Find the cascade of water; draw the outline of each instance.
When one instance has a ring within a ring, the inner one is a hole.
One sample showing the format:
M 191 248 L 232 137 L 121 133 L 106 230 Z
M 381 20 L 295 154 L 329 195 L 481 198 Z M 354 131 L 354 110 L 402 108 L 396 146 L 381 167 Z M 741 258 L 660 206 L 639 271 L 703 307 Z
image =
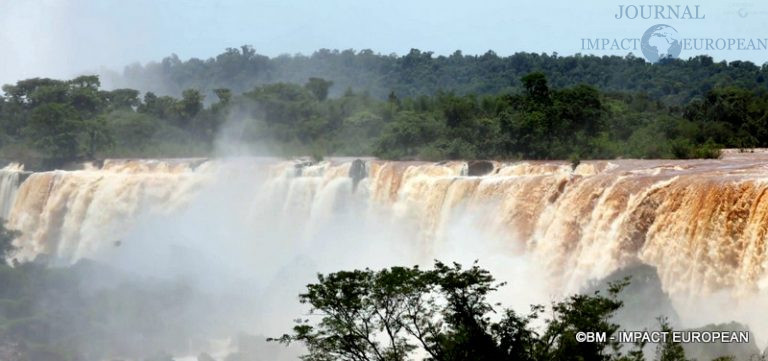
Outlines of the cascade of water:
M 766 235 L 768 220 L 764 159 L 735 156 L 727 161 L 641 161 L 627 160 L 583 162 L 574 170 L 565 162 L 476 163 L 456 162 L 443 163 L 333 160 L 317 163 L 259 159 L 201 161 L 107 160 L 101 168 L 33 173 L 18 185 L 22 168 L 16 164 L 0 171 L 0 207 L 9 220 L 9 227 L 23 232 L 16 244 L 22 248 L 17 256 L 28 260 L 43 252 L 66 264 L 83 257 L 92 257 L 117 244 L 129 232 L 140 214 L 163 218 L 184 208 L 198 193 L 219 179 L 262 174 L 258 180 L 241 181 L 238 198 L 243 204 L 221 212 L 243 212 L 234 216 L 257 220 L 269 219 L 269 227 L 288 230 L 281 235 L 297 245 L 311 243 L 316 233 L 325 232 L 337 221 L 336 214 L 353 213 L 363 222 L 370 218 L 384 224 L 401 225 L 413 233 L 419 258 L 431 259 L 454 230 L 452 225 L 470 220 L 479 240 L 487 237 L 503 240 L 503 252 L 530 254 L 550 276 L 555 287 L 568 292 L 580 289 L 588 280 L 602 277 L 621 267 L 642 261 L 658 268 L 666 292 L 683 295 L 709 293 L 728 288 L 738 292 L 751 292 L 765 285 Z M 477 247 L 486 247 L 478 240 Z
M 0 170 L 0 217 L 5 221 L 8 217 L 17 193 L 19 185 L 19 181 L 23 173 L 23 165 L 16 163 L 11 163 Z

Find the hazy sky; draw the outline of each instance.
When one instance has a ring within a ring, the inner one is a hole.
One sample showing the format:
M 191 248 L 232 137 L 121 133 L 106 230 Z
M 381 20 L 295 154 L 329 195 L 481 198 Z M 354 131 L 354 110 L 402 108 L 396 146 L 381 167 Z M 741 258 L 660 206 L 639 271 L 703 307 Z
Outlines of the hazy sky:
M 663 5 L 699 5 L 705 20 L 614 19 L 620 5 L 648 4 L 644 2 L 549 0 L 528 1 L 514 0 L 467 1 L 428 0 L 282 0 L 278 1 L 246 0 L 171 1 L 167 0 L 0 0 L 0 84 L 32 76 L 66 77 L 103 67 L 120 70 L 129 63 L 159 60 L 174 52 L 184 59 L 191 57 L 207 58 L 219 54 L 224 48 L 250 44 L 261 54 L 310 53 L 320 48 L 343 49 L 371 49 L 377 52 L 403 54 L 413 47 L 446 55 L 459 48 L 466 54 L 483 53 L 490 49 L 501 55 L 522 51 L 568 54 L 583 53 L 625 55 L 628 51 L 598 51 L 582 49 L 582 38 L 640 38 L 648 27 L 661 22 L 675 27 L 682 38 L 768 38 L 768 1 L 734 1 L 668 2 L 661 0 L 651 3 Z M 715 59 L 748 60 L 761 64 L 768 61 L 768 50 L 723 51 L 708 51 Z M 697 52 L 683 50 L 682 58 L 690 57 Z

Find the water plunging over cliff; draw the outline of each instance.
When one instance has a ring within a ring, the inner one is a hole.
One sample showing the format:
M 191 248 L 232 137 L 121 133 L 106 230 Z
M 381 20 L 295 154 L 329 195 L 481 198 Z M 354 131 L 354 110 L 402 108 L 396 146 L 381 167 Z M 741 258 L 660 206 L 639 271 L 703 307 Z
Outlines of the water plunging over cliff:
M 210 242 L 223 247 L 253 243 L 238 250 L 238 257 L 266 260 L 277 256 L 260 251 L 259 242 L 282 242 L 284 254 L 300 248 L 324 252 L 317 235 L 345 237 L 349 252 L 361 252 L 372 237 L 405 239 L 404 263 L 429 261 L 452 247 L 451 240 L 459 237 L 469 240 L 469 248 L 485 249 L 488 254 L 526 255 L 545 274 L 551 288 L 563 293 L 577 290 L 589 280 L 603 277 L 620 267 L 642 262 L 657 267 L 664 289 L 679 300 L 724 291 L 736 295 L 759 293 L 768 283 L 765 272 L 768 219 L 768 155 L 731 153 L 719 160 L 623 160 L 583 162 L 574 169 L 564 162 L 396 162 L 373 160 L 333 159 L 318 163 L 260 158 L 198 160 L 107 160 L 101 167 L 89 166 L 82 170 L 39 172 L 23 177 L 20 165 L 11 165 L 0 171 L 0 207 L 10 227 L 23 233 L 17 240 L 19 258 L 30 259 L 40 254 L 49 254 L 55 262 L 70 263 L 82 257 L 98 258 L 120 251 L 119 243 L 129 240 L 135 226 L 149 218 L 161 223 L 190 207 L 228 217 L 228 224 L 217 229 L 205 216 L 195 220 L 197 233 L 211 231 Z M 180 229 L 164 236 L 180 243 L 195 237 Z M 374 231 L 364 225 L 373 220 L 379 225 Z M 351 223 L 362 225 L 347 235 Z M 200 196 L 211 201 L 195 203 Z

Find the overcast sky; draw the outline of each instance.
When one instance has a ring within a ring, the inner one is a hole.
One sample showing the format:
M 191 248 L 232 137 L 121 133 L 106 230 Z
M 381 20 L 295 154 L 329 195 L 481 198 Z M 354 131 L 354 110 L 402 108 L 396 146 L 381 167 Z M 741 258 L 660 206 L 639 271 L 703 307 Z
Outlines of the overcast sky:
M 628 51 L 595 51 L 582 49 L 582 38 L 639 38 L 648 27 L 662 22 L 677 28 L 681 37 L 768 38 L 768 1 L 700 1 L 701 13 L 707 17 L 703 20 L 636 20 L 614 19 L 620 5 L 649 3 L 605 1 L 542 0 L 534 1 L 510 0 L 467 1 L 427 0 L 282 0 L 276 1 L 254 0 L 129 0 L 100 1 L 92 0 L 0 0 L 0 84 L 35 76 L 68 77 L 80 73 L 97 71 L 102 67 L 118 70 L 131 63 L 157 61 L 174 52 L 183 59 L 191 57 L 208 58 L 229 47 L 251 44 L 260 53 L 272 56 L 287 53 L 310 53 L 320 48 L 341 49 L 371 49 L 377 52 L 403 54 L 413 47 L 447 55 L 460 48 L 465 54 L 481 54 L 490 49 L 501 55 L 522 51 L 567 54 L 581 53 L 625 55 Z M 716 59 L 747 60 L 762 64 L 768 60 L 768 51 L 726 51 L 709 51 Z M 697 54 L 684 50 L 680 57 L 686 58 Z M 668 6 L 666 0 L 652 2 Z

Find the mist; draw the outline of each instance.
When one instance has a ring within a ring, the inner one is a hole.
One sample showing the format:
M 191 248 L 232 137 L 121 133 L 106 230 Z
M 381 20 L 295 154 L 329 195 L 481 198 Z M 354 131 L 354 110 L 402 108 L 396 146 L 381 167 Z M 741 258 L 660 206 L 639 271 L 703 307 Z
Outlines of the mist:
M 591 292 L 590 287 L 631 274 L 637 281 L 628 291 L 626 309 L 616 318 L 626 329 L 654 328 L 654 317 L 667 315 L 678 329 L 736 320 L 750 326 L 760 346 L 764 344 L 764 321 L 749 314 L 765 301 L 759 295 L 739 295 L 736 289 L 723 289 L 722 294 L 664 291 L 671 289 L 691 290 L 699 284 L 660 277 L 656 268 L 670 265 L 643 266 L 638 254 L 612 248 L 645 203 L 638 200 L 626 203 L 611 202 L 610 193 L 633 189 L 632 176 L 615 179 L 612 173 L 635 163 L 586 162 L 573 169 L 565 163 L 490 163 L 492 174 L 469 176 L 468 162 L 458 161 L 438 163 L 365 160 L 365 175 L 355 187 L 350 173 L 352 158 L 286 158 L 272 145 L 243 141 L 244 126 L 259 121 L 257 108 L 231 113 L 216 142 L 215 159 L 111 160 L 79 170 L 40 172 L 20 177 L 19 166 L 5 168 L 4 182 L 22 182 L 17 190 L 4 190 L 3 198 L 15 198 L 8 225 L 21 230 L 19 260 L 40 262 L 58 269 L 72 269 L 76 293 L 63 297 L 51 292 L 38 300 L 39 312 L 55 310 L 78 321 L 72 326 L 86 333 L 73 339 L 72 346 L 95 359 L 121 358 L 139 360 L 163 354 L 187 361 L 204 352 L 219 360 L 258 355 L 263 359 L 292 360 L 304 350 L 297 344 L 288 348 L 264 340 L 290 331 L 294 319 L 308 313 L 297 297 L 317 274 L 342 270 L 419 265 L 427 269 L 435 259 L 469 265 L 476 261 L 506 285 L 493 295 L 492 301 L 522 312 L 532 304 L 548 305 L 576 292 Z M 583 210 L 590 234 L 572 233 L 574 206 L 608 179 L 611 185 L 597 203 Z M 95 330 L 82 315 L 103 300 L 115 300 L 99 340 L 87 335 Z M 655 196 L 650 190 L 675 185 L 664 179 L 635 194 Z M 569 248 L 575 234 L 585 238 L 582 248 Z M 730 302 L 746 307 L 717 312 Z M 616 217 L 601 217 L 594 209 L 618 213 Z
M 677 330 L 714 324 L 751 329 L 756 349 L 768 345 L 768 317 L 758 313 L 768 304 L 768 277 L 764 275 L 765 155 L 726 153 L 703 139 L 722 136 L 732 147 L 759 142 L 744 127 L 719 124 L 722 104 L 707 91 L 740 85 L 735 95 L 749 109 L 763 107 L 766 69 L 761 53 L 688 54 L 662 68 L 623 52 L 581 52 L 577 36 L 635 36 L 633 25 L 592 21 L 599 13 L 611 17 L 616 4 L 547 4 L 411 2 L 367 3 L 339 0 L 328 3 L 184 1 L 91 2 L 42 0 L 0 3 L 0 85 L 34 77 L 70 78 L 83 74 L 99 74 L 101 83 L 87 90 L 99 112 L 83 107 L 75 115 L 83 120 L 104 119 L 71 131 L 74 150 L 61 164 L 37 166 L 35 173 L 13 163 L 0 171 L 0 209 L 9 229 L 19 231 L 9 267 L 0 269 L 0 276 L 14 286 L 29 278 L 40 282 L 0 292 L 24 292 L 25 299 L 0 304 L 0 310 L 19 317 L 2 330 L 33 340 L 28 344 L 0 340 L 0 359 L 8 349 L 28 352 L 34 361 L 55 361 L 58 351 L 91 360 L 196 360 L 205 353 L 217 361 L 296 360 L 305 349 L 265 341 L 291 331 L 295 319 L 309 313 L 298 297 L 320 272 L 416 265 L 429 269 L 435 260 L 481 266 L 505 284 L 490 299 L 522 313 L 535 303 L 548 306 L 578 292 L 589 293 L 625 276 L 633 276 L 615 320 L 626 330 L 656 329 L 658 316 L 667 316 Z M 38 112 L 61 106 L 56 98 L 37 109 L 11 97 L 1 99 L 3 156 L 42 157 L 38 140 L 59 134 L 28 131 Z M 706 4 L 709 20 L 685 26 L 685 36 L 753 36 L 765 29 L 764 12 L 752 5 L 749 19 L 735 18 L 737 4 Z M 114 136 L 121 147 L 86 155 L 83 135 L 95 129 Z M 184 113 L 184 98 L 150 104 L 140 93 L 180 96 L 185 89 L 198 89 L 203 96 Z M 548 98 L 534 99 L 521 78 L 540 70 Z M 545 113 L 563 121 L 528 138 L 530 119 Z M 320 95 L 308 87 L 266 88 L 277 83 L 304 84 L 315 76 L 334 83 Z M 760 122 L 764 114 L 754 111 L 729 114 L 749 127 Z M 534 111 L 520 106 L 541 101 L 541 105 L 565 99 L 580 100 Z M 127 106 L 106 89 L 135 88 Z M 62 87 L 74 95 L 81 85 L 64 82 L 40 87 L 52 93 Z M 471 172 L 472 158 L 493 158 L 480 173 Z M 647 160 L 662 157 L 698 158 L 709 148 L 711 160 Z M 219 87 L 232 90 L 229 104 L 213 95 Z M 352 173 L 352 164 L 363 164 L 363 179 Z M 753 60 L 756 64 L 716 62 L 721 59 Z M 694 109 L 703 115 L 692 120 L 681 109 Z M 743 32 L 736 34 L 709 34 L 717 28 Z M 54 159 L 62 153 L 55 147 L 44 156 Z M 588 109 L 577 122 L 564 119 Z M 81 101 L 73 96 L 66 105 L 75 108 Z M 768 132 L 755 132 L 764 146 Z M 639 88 L 654 95 L 635 96 Z M 455 159 L 433 163 L 423 159 Z
M 62 223 L 76 228 L 54 233 L 70 235 L 46 247 L 47 257 L 38 253 L 37 261 L 62 266 L 85 267 L 95 261 L 94 271 L 76 273 L 83 294 L 117 293 L 137 304 L 149 304 L 152 313 L 133 316 L 140 318 L 129 322 L 130 314 L 117 314 L 108 329 L 111 338 L 96 346 L 88 338 L 77 341 L 84 352 L 114 358 L 140 359 L 169 353 L 179 360 L 193 359 L 204 352 L 219 360 L 248 351 L 264 360 L 294 360 L 302 350 L 298 344 L 289 348 L 264 341 L 289 331 L 295 318 L 307 312 L 296 297 L 317 274 L 349 269 L 380 269 L 396 265 L 429 267 L 435 259 L 468 265 L 475 261 L 511 284 L 498 295 L 498 302 L 524 309 L 533 303 L 546 303 L 556 297 L 526 253 L 524 245 L 506 243 L 503 236 L 482 231 L 479 213 L 473 214 L 460 207 L 447 214 L 440 235 L 425 237 L 424 231 L 408 201 L 392 208 L 372 202 L 372 180 L 364 177 L 353 191 L 353 180 L 347 176 L 350 161 L 343 159 L 328 159 L 319 163 L 303 158 L 292 160 L 272 155 L 284 151 L 269 145 L 242 141 L 243 127 L 258 120 L 250 104 L 245 111 L 231 113 L 216 142 L 215 159 L 192 161 L 117 161 L 103 166 L 116 174 L 88 168 L 68 181 L 75 190 L 97 186 L 88 199 L 78 200 L 79 194 L 61 195 L 70 205 L 87 202 L 82 214 L 68 210 Z M 149 334 L 155 340 L 135 339 L 135 324 L 151 324 L 154 317 L 166 319 L 163 326 Z M 81 310 L 75 300 L 60 303 L 62 309 Z M 43 216 L 56 216 L 57 209 L 43 212 Z M 23 244 L 35 244 L 30 233 Z M 30 182 L 44 180 L 35 174 Z M 33 257 L 31 249 L 20 252 Z M 119 339 L 133 340 L 118 344 Z

